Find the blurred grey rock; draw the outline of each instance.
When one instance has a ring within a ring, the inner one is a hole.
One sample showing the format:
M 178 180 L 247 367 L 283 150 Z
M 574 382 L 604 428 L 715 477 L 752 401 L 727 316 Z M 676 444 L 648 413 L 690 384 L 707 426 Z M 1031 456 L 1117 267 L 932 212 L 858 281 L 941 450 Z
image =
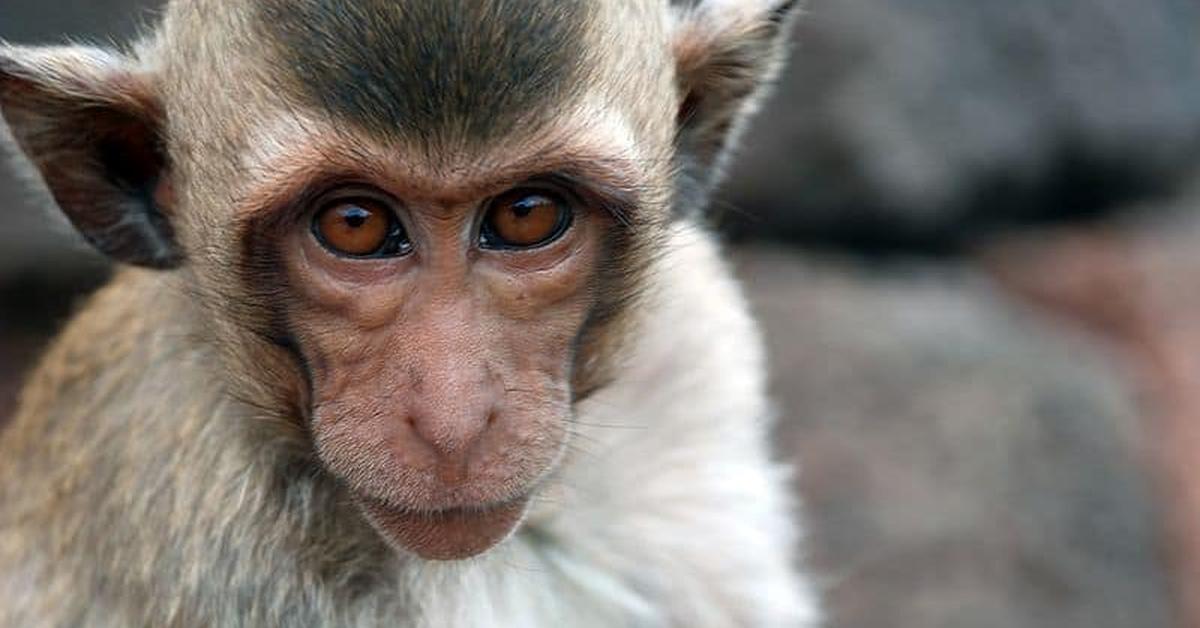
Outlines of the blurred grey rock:
M 779 252 L 750 250 L 737 258 L 752 301 L 767 327 L 782 418 L 776 447 L 787 456 L 798 456 L 811 528 L 808 549 L 828 584 L 831 627 L 948 628 L 1163 628 L 1171 625 L 1166 575 L 1158 560 L 1161 545 L 1148 480 L 1135 460 L 1141 419 L 1120 360 L 1095 341 L 1013 304 L 982 278 L 963 268 L 913 265 L 882 272 Z
M 138 27 L 148 23 L 153 16 L 153 10 L 162 4 L 163 0 L 3 0 L 3 19 L 0 23 L 0 38 L 15 44 L 38 44 L 72 42 L 90 42 L 103 44 L 116 38 L 125 39 L 135 34 Z
M 743 159 L 736 163 L 724 200 L 735 208 L 725 220 L 741 234 L 867 247 L 943 247 L 1001 225 L 1099 214 L 1130 200 L 1167 190 L 1200 152 L 1200 2 L 1178 0 L 810 0 L 810 12 L 801 21 L 793 59 L 776 94 L 749 133 Z

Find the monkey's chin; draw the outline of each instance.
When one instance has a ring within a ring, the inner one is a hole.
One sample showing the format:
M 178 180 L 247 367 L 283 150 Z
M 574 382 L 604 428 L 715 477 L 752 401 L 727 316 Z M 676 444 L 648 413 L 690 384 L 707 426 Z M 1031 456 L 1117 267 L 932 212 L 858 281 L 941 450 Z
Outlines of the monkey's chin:
M 521 499 L 492 507 L 478 508 L 456 508 L 435 512 L 421 512 L 398 509 L 375 500 L 360 499 L 360 504 L 369 522 L 389 543 L 412 552 L 425 559 L 444 561 L 467 559 L 487 551 L 509 536 L 521 521 L 528 505 L 528 498 Z

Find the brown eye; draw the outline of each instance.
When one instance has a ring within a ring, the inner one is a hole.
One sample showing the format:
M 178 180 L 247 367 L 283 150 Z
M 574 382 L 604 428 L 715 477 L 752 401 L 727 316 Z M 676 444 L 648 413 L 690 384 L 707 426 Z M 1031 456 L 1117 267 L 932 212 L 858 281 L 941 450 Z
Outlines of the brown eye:
M 383 257 L 401 255 L 411 246 L 400 223 L 389 209 L 376 202 L 368 200 L 337 201 L 318 212 L 314 219 L 313 230 L 318 239 L 327 249 L 343 255 L 355 257 Z
M 532 248 L 546 244 L 562 235 L 572 223 L 572 212 L 567 202 L 557 195 L 548 191 L 524 189 L 512 191 L 498 197 L 489 205 L 481 233 L 481 244 L 487 248 Z

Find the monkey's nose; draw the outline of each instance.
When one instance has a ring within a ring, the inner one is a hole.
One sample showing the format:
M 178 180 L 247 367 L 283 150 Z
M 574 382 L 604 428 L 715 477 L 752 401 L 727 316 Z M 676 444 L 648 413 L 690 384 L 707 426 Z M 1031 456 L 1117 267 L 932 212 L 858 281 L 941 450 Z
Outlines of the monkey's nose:
M 477 456 L 489 427 L 497 420 L 495 408 L 489 408 L 443 413 L 419 412 L 409 415 L 409 421 L 414 437 L 424 445 L 433 456 L 434 468 L 439 478 L 446 484 L 459 484 L 468 480 L 471 461 Z

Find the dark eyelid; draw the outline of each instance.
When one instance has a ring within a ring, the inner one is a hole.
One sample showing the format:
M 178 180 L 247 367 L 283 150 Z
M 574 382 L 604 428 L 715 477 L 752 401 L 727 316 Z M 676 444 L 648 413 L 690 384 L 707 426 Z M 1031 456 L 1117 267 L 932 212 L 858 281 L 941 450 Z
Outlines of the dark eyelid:
M 258 204 L 248 215 L 268 215 L 281 220 L 289 217 L 296 220 L 303 220 L 305 216 L 325 205 L 344 193 L 347 198 L 358 196 L 369 198 L 377 198 L 390 204 L 396 201 L 373 184 L 347 172 L 332 171 L 306 179 L 301 183 L 285 186 L 277 189 L 263 202 Z M 361 190 L 361 194 L 350 193 L 351 190 Z
M 518 187 L 546 188 L 563 193 L 569 196 L 571 200 L 579 200 L 581 193 L 587 193 L 592 191 L 594 186 L 588 180 L 572 176 L 562 172 L 553 172 L 534 177 L 526 184 Z
M 638 205 L 636 194 L 628 190 L 617 188 L 603 181 L 569 169 L 553 171 L 530 179 L 529 185 L 547 185 L 568 195 L 567 200 L 581 208 L 595 208 L 610 214 L 619 223 L 627 227 L 632 225 L 632 217 L 636 215 L 635 209 Z
M 379 205 L 397 215 L 396 209 L 400 206 L 399 201 L 383 191 L 369 185 L 342 184 L 328 187 L 304 200 L 297 200 L 297 205 L 308 208 L 308 211 L 318 211 L 339 203 L 367 202 Z

